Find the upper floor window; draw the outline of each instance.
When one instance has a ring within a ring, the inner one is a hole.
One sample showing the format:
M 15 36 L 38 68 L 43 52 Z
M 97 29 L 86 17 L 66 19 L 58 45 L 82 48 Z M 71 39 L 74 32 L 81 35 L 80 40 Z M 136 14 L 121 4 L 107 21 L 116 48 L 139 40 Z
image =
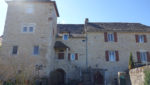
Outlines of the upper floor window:
M 35 55 L 39 55 L 39 46 L 37 45 L 35 47 L 34 45 L 33 51 L 34 56 Z
M 22 32 L 26 33 L 30 33 L 34 32 L 35 28 L 35 24 L 25 24 L 24 26 L 23 24 L 22 31 Z
M 58 59 L 64 59 L 65 55 L 64 50 L 59 50 L 58 57 Z
M 137 58 L 138 62 L 148 62 L 146 61 L 150 62 L 150 57 L 149 52 L 143 51 L 139 51 L 141 52 L 137 52 Z
M 106 57 L 106 61 L 119 61 L 119 55 L 118 51 L 106 51 L 105 53 Z
M 108 33 L 108 41 L 114 41 L 114 34 L 112 33 Z
M 69 38 L 69 34 L 63 34 L 63 40 L 68 40 Z
M 117 42 L 118 41 L 117 36 L 117 32 L 110 33 L 104 32 L 104 38 L 105 42 Z
M 13 56 L 14 55 L 17 55 L 18 51 L 18 46 L 13 46 L 12 51 Z
M 140 43 L 144 43 L 147 42 L 147 38 L 146 35 L 136 35 L 135 34 L 136 42 Z
M 70 60 L 75 61 L 73 60 L 78 60 L 78 53 L 69 53 L 68 56 L 68 60 Z
M 116 61 L 116 58 L 115 51 L 109 51 L 109 61 Z
M 29 4 L 31 5 L 27 5 L 26 9 L 26 13 L 31 14 L 34 12 L 34 9 L 33 5 Z

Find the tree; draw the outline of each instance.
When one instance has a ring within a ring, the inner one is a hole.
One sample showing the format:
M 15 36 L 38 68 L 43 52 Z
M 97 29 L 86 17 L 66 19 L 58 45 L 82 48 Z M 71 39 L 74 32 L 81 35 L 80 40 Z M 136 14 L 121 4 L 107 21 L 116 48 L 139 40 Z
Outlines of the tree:
M 130 53 L 129 62 L 128 68 L 129 70 L 135 67 L 134 64 L 132 53 Z

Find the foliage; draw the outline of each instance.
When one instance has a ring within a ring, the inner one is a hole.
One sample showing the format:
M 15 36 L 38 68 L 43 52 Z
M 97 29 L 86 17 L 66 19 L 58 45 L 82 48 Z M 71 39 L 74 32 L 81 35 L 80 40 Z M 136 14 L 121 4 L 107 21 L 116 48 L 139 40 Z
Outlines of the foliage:
M 129 70 L 135 67 L 134 64 L 132 53 L 130 53 L 129 62 L 128 68 Z
M 150 85 L 150 70 L 145 70 L 144 72 L 145 76 L 144 81 L 145 79 L 144 85 Z

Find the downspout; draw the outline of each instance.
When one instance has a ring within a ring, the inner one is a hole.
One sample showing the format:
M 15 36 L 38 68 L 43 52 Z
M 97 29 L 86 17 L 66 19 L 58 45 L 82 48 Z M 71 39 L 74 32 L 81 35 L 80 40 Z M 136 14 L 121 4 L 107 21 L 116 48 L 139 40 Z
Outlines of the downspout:
M 85 21 L 85 28 L 84 26 L 85 31 L 86 43 L 86 68 L 88 71 L 88 35 L 87 30 L 88 18 L 86 18 Z

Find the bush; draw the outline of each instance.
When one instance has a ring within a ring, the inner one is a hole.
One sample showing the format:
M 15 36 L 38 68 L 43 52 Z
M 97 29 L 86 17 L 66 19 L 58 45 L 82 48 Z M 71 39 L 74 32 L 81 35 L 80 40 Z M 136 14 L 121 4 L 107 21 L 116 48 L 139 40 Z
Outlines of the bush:
M 132 53 L 130 53 L 129 62 L 128 70 L 129 68 L 129 70 L 135 67 L 134 64 Z
M 144 85 L 150 85 L 150 70 L 145 70 L 144 72 L 145 76 L 144 80 L 145 79 Z

